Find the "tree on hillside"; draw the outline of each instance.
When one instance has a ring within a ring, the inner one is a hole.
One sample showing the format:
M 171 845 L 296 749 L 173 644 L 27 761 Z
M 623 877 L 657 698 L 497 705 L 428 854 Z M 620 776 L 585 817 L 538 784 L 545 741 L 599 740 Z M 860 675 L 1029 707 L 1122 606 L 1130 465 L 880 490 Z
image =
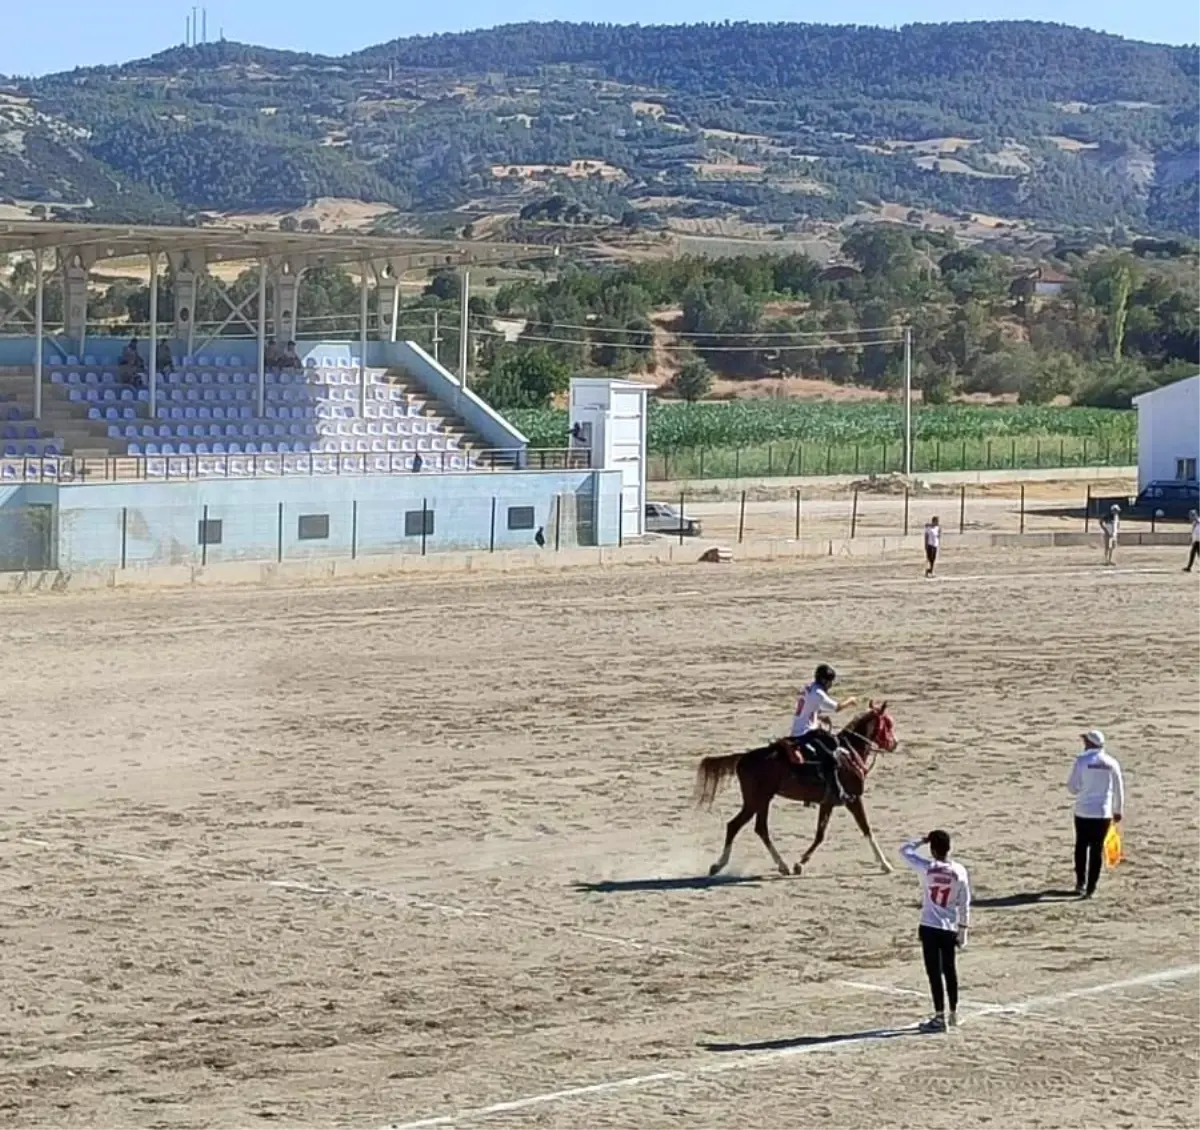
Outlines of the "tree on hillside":
M 475 391 L 497 409 L 544 407 L 549 405 L 554 395 L 568 389 L 571 369 L 547 350 L 538 348 L 505 353 L 498 357 L 484 377 L 476 383 Z
M 906 281 L 916 273 L 917 255 L 908 231 L 896 225 L 857 225 L 842 243 L 842 251 L 860 267 L 865 277 L 889 277 L 898 281 Z
M 690 358 L 685 362 L 673 383 L 676 392 L 686 402 L 693 403 L 706 397 L 711 393 L 713 385 L 713 375 L 703 358 Z

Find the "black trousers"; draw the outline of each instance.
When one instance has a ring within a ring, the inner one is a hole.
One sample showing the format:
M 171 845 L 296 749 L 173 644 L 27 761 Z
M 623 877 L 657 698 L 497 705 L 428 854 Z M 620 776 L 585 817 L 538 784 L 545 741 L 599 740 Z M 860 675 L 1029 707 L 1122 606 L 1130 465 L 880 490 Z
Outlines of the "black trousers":
M 938 547 L 926 545 L 925 552 L 927 563 L 927 571 L 932 571 L 935 566 L 938 554 Z
M 1075 816 L 1076 839 L 1075 844 L 1075 870 L 1077 887 L 1085 889 L 1088 894 L 1094 893 L 1097 885 L 1103 862 L 1103 846 L 1111 821 L 1107 818 L 1084 818 Z
M 956 964 L 956 931 L 940 929 L 922 924 L 919 928 L 919 938 L 921 942 L 925 969 L 929 981 L 935 1014 L 944 1014 L 948 996 L 950 1011 L 956 1011 L 958 1000 L 958 984 Z
M 1186 568 L 1190 571 L 1198 558 L 1200 558 L 1200 542 L 1192 541 L 1190 548 L 1188 562 Z

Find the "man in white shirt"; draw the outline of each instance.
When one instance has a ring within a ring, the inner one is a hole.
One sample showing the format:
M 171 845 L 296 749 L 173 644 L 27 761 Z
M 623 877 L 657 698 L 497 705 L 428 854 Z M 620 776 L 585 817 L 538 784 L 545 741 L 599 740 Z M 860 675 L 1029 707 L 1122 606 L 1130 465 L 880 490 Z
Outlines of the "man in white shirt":
M 1111 823 L 1121 823 L 1125 801 L 1123 774 L 1118 760 L 1106 751 L 1104 734 L 1095 728 L 1081 735 L 1085 748 L 1076 758 L 1067 783 L 1068 792 L 1075 797 L 1075 856 L 1076 892 L 1080 897 L 1089 898 L 1094 894 L 1102 867 L 1104 842 Z
M 941 529 L 938 516 L 934 516 L 924 528 L 924 542 L 926 561 L 925 577 L 933 576 L 940 545 Z
M 1197 511 L 1193 510 L 1188 513 L 1191 526 L 1191 542 L 1188 561 L 1184 571 L 1191 572 L 1194 564 L 1200 556 L 1200 515 Z
M 947 831 L 935 830 L 925 837 L 908 841 L 899 849 L 902 860 L 921 875 L 923 894 L 919 931 L 925 968 L 929 982 L 935 1015 L 921 1026 L 924 1031 L 940 1032 L 957 1025 L 958 982 L 956 963 L 956 950 L 966 945 L 969 925 L 971 894 L 968 873 L 963 865 L 950 859 L 951 840 Z M 928 842 L 933 859 L 922 856 L 917 849 Z M 947 998 L 949 1005 L 949 1019 L 946 1012 Z
M 1100 524 L 1103 537 L 1104 553 L 1104 565 L 1114 565 L 1113 555 L 1118 543 L 1120 517 L 1120 506 L 1113 504 L 1107 517 L 1101 519 Z
M 855 704 L 856 698 L 849 697 L 839 703 L 829 693 L 837 677 L 835 670 L 828 664 L 822 663 L 816 668 L 813 681 L 803 688 L 797 704 L 790 735 L 796 742 L 797 749 L 802 755 L 815 761 L 821 768 L 826 785 L 826 798 L 829 803 L 845 803 L 848 799 L 838 780 L 837 741 L 820 723 L 821 715 L 832 715 Z

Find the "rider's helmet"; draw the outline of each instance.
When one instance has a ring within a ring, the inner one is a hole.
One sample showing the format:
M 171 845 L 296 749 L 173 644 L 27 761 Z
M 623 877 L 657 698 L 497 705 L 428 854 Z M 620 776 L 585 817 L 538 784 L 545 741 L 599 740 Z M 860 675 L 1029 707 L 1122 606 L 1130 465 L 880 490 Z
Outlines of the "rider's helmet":
M 828 664 L 822 663 L 816 668 L 814 679 L 823 689 L 828 690 L 834 683 L 837 677 L 834 669 Z

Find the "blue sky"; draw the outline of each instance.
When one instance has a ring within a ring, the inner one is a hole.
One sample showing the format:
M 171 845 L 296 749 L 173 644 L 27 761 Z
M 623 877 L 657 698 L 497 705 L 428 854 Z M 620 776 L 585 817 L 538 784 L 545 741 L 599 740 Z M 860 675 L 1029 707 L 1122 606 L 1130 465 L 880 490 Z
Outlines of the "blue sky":
M 590 20 L 621 23 L 675 23 L 730 19 L 828 22 L 833 13 L 839 22 L 890 25 L 948 20 L 1047 19 L 1155 42 L 1196 43 L 1200 36 L 1200 18 L 1195 0 L 1162 0 L 1132 4 L 1125 0 L 1060 0 L 1055 6 L 1033 0 L 962 0 L 954 4 L 915 0 L 884 4 L 881 0 L 843 0 L 833 10 L 827 5 L 796 5 L 774 0 L 580 0 L 570 4 L 544 0 L 509 0 L 501 10 L 480 0 L 445 0 L 436 4 L 398 4 L 390 0 L 211 0 L 208 6 L 208 38 L 215 39 L 223 26 L 226 38 L 284 48 L 338 54 L 400 36 L 460 30 L 530 20 Z M 39 74 L 84 65 L 116 63 L 142 57 L 182 41 L 189 5 L 152 0 L 63 0 L 3 0 L 3 28 L 0 37 L 0 74 Z

